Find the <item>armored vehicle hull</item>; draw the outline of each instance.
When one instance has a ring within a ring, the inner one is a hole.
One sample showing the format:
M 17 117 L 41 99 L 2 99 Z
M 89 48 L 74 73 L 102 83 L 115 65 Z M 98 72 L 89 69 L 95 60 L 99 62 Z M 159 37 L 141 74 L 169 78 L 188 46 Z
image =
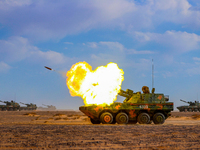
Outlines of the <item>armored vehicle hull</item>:
M 24 109 L 24 111 L 35 110 L 38 108 L 36 107 L 21 107 L 20 106 L 19 111 L 23 111 Z
M 200 111 L 200 106 L 180 106 L 176 108 L 181 112 L 196 112 Z
M 10 106 L 4 105 L 0 105 L 0 111 L 18 111 L 20 107 L 18 106 Z
M 101 105 L 97 105 L 83 106 L 79 107 L 79 110 L 89 117 L 92 123 L 95 124 L 101 124 L 99 123 L 108 124 L 115 124 L 113 123 L 123 124 L 132 123 L 149 124 L 154 121 L 154 124 L 163 124 L 167 118 L 171 115 L 171 111 L 173 111 L 173 103 L 171 102 L 166 102 L 169 98 L 165 98 L 163 94 L 154 94 L 154 92 L 155 88 L 152 93 L 148 93 L 141 94 L 140 92 L 134 93 L 133 92 L 133 91 L 128 89 L 125 93 L 122 89 L 119 95 L 126 97 L 126 98 L 123 103 L 119 103 L 119 102 L 111 104 L 110 106 L 106 105 L 105 106 Z

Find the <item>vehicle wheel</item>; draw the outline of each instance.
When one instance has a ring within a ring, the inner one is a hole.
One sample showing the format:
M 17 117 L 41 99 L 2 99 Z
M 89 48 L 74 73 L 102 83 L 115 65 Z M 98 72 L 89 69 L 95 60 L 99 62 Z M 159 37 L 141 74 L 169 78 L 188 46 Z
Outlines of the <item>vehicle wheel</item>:
M 17 111 L 19 109 L 15 108 L 14 107 L 14 111 Z
M 165 121 L 165 116 L 161 113 L 156 113 L 155 115 L 154 113 L 153 120 L 154 124 L 163 124 Z
M 185 112 L 187 112 L 187 109 L 185 109 Z
M 13 111 L 13 108 L 9 108 L 9 111 Z
M 111 124 L 113 121 L 113 115 L 112 114 L 108 112 L 104 112 L 102 115 L 101 113 L 100 120 L 102 123 L 103 124 Z
M 194 112 L 197 112 L 198 110 L 199 109 L 194 109 Z
M 192 112 L 192 109 L 187 110 L 190 112 Z
M 149 114 L 145 113 L 141 113 L 141 115 L 140 113 L 137 119 L 140 124 L 148 124 L 150 122 L 150 118 Z
M 137 122 L 137 120 L 130 120 L 129 119 L 128 124 L 136 124 Z
M 119 124 L 127 124 L 129 119 L 128 115 L 126 113 L 122 112 L 121 112 L 117 114 L 116 118 L 116 122 Z
M 91 123 L 94 124 L 100 124 L 100 121 L 99 120 L 95 120 L 91 118 L 90 119 Z
M 7 111 L 7 108 L 3 108 L 2 111 Z

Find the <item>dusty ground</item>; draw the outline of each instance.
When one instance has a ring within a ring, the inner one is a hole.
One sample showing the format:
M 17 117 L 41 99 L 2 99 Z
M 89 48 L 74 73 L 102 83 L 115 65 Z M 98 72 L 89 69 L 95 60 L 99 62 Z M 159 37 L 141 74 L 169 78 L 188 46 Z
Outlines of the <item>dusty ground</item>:
M 20 112 L 0 112 L 1 119 L 0 120 L 0 149 L 142 149 L 193 149 L 200 149 L 200 112 L 172 112 L 172 117 L 168 118 L 163 125 L 156 125 L 152 124 L 148 125 L 142 125 L 138 124 L 134 125 L 92 125 L 89 121 L 87 117 L 80 112 L 68 111 L 29 111 L 31 112 L 22 111 Z

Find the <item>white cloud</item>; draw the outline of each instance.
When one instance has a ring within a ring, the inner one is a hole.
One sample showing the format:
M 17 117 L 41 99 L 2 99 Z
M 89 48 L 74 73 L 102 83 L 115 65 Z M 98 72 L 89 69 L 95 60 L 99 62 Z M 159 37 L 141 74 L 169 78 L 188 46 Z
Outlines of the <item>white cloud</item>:
M 87 43 L 88 47 L 95 48 L 97 48 L 98 47 L 96 42 L 89 42 Z
M 103 42 L 99 42 L 99 44 L 108 46 L 110 49 L 113 49 L 120 50 L 122 53 L 124 49 L 124 47 L 121 43 L 117 42 L 105 42 L 101 41 Z
M 153 51 L 145 50 L 139 50 L 141 51 L 133 49 L 128 49 L 124 47 L 121 43 L 117 42 L 109 42 L 103 41 L 105 42 L 99 42 L 100 45 L 104 45 L 108 47 L 109 49 L 114 50 L 128 54 L 151 54 L 155 53 Z
M 200 61 L 200 58 L 198 57 L 193 57 L 193 60 L 198 61 Z
M 59 39 L 64 37 L 67 35 L 89 30 L 95 28 L 109 25 L 114 20 L 121 17 L 127 13 L 131 12 L 134 8 L 134 3 L 124 0 L 114 0 L 106 1 L 107 0 L 96 1 L 92 0 L 82 1 L 83 0 L 69 1 L 62 0 L 58 2 L 52 1 L 30 1 L 26 3 L 23 0 L 23 5 L 13 5 L 13 3 L 8 3 L 5 1 L 1 2 L 0 13 L 0 23 L 5 26 L 9 26 L 15 33 L 15 34 L 20 36 L 24 35 L 30 37 L 34 40 L 38 40 Z
M 155 53 L 155 52 L 147 50 L 143 50 L 139 51 L 134 49 L 128 49 L 126 50 L 128 54 L 151 54 Z
M 154 30 L 158 26 L 167 23 L 172 23 L 180 25 L 185 28 L 200 29 L 200 11 L 194 11 L 193 6 L 186 0 L 152 0 L 144 1 L 139 3 L 135 1 L 127 0 L 108 0 L 110 1 L 103 0 L 99 1 L 89 0 L 84 1 L 80 0 L 72 1 L 68 1 L 60 0 L 59 2 L 51 1 L 40 1 L 22 0 L 18 1 L 10 0 L 0 2 L 0 23 L 4 26 L 11 28 L 15 35 L 22 36 L 32 37 L 33 40 L 37 40 L 60 39 L 70 34 L 74 34 L 80 32 L 85 32 L 92 29 L 107 27 L 112 29 L 121 27 L 124 30 L 130 32 L 138 31 L 142 29 L 150 29 Z M 66 44 L 71 44 L 70 42 L 66 42 Z
M 1 60 L 8 63 L 11 62 L 17 62 L 25 59 L 33 61 L 36 63 L 39 61 L 42 62 L 47 62 L 53 64 L 61 64 L 65 62 L 67 58 L 65 58 L 63 54 L 56 52 L 50 50 L 45 52 L 41 51 L 36 47 L 31 45 L 27 39 L 22 37 L 11 37 L 7 40 L 0 40 L 0 60 Z
M 71 42 L 65 42 L 63 43 L 73 45 L 73 43 Z
M 196 34 L 192 33 L 182 32 L 178 31 L 167 31 L 163 34 L 155 33 L 146 32 L 148 33 L 136 32 L 135 31 L 134 37 L 141 42 L 148 42 L 152 41 L 158 43 L 159 45 L 161 44 L 164 46 L 168 47 L 169 49 L 173 49 L 174 52 L 180 52 L 178 53 L 188 52 L 194 50 L 198 50 L 196 49 L 200 48 L 200 36 Z
M 187 73 L 190 75 L 200 75 L 200 66 L 197 66 L 189 69 L 187 69 Z
M 1 61 L 0 64 L 0 72 L 7 72 L 10 68 L 11 70 L 11 66 L 10 66 L 4 62 Z
M 66 59 L 63 54 L 53 51 L 49 50 L 50 51 L 44 52 L 39 50 L 37 51 L 29 52 L 31 53 L 31 57 L 30 55 L 31 59 L 32 59 L 36 62 L 40 61 L 52 64 L 63 64 L 66 60 Z
M 0 1 L 0 9 L 9 9 L 13 7 L 20 7 L 30 5 L 32 2 L 32 0 L 16 0 L 18 1 L 14 0 L 4 0 Z

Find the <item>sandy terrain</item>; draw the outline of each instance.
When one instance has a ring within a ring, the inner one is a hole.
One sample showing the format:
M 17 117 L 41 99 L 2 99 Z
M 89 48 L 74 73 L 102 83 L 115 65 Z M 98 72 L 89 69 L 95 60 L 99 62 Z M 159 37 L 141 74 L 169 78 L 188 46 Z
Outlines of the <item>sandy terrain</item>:
M 80 112 L 70 111 L 38 111 L 4 112 L 0 112 L 1 117 L 0 122 L 0 149 L 142 149 L 193 149 L 200 149 L 200 112 L 172 112 L 172 116 L 166 120 L 163 125 L 157 125 L 153 124 L 145 125 L 136 124 L 134 125 L 130 124 L 126 125 L 92 125 L 87 117 Z

